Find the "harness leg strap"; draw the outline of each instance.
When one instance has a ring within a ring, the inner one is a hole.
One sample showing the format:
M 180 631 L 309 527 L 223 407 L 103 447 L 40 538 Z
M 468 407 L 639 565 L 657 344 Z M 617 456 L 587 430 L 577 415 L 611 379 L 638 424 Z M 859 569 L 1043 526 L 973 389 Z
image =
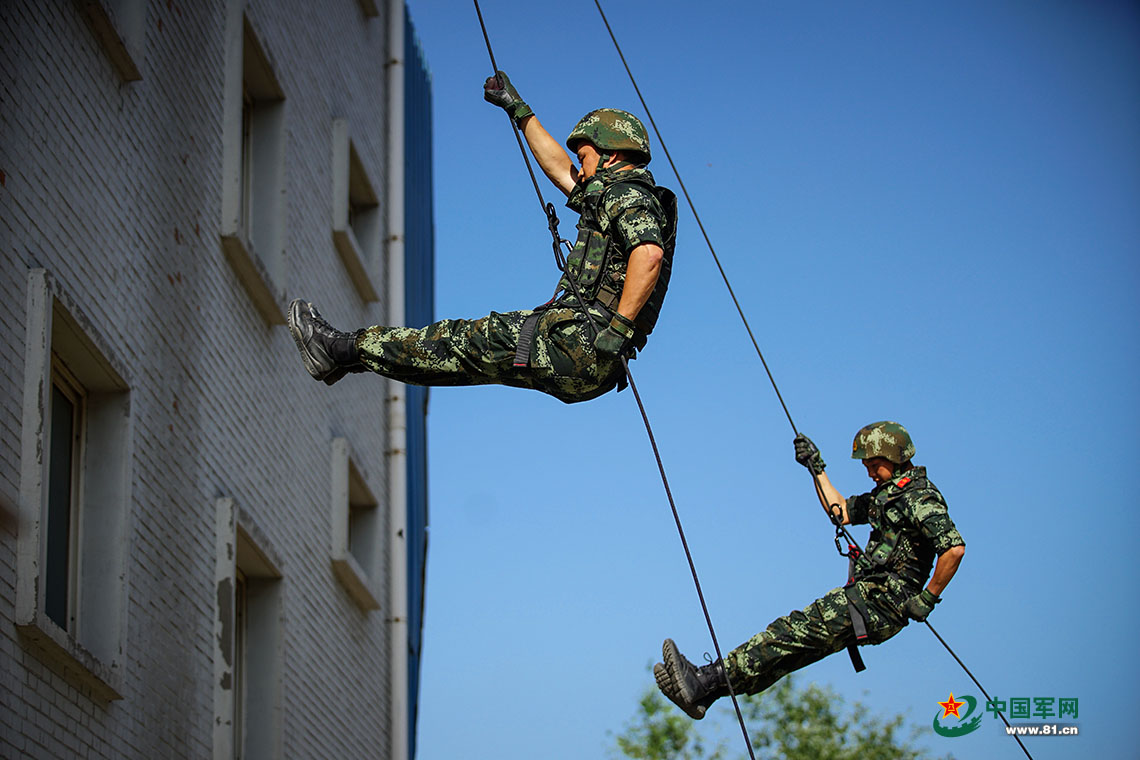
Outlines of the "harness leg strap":
M 517 368 L 524 368 L 528 366 L 535 332 L 538 320 L 542 317 L 542 311 L 536 311 L 526 318 L 520 330 L 519 338 L 513 363 L 513 366 Z
M 866 617 L 863 608 L 863 601 L 857 594 L 853 584 L 843 587 L 848 601 L 848 609 L 851 619 L 856 641 L 847 645 L 847 650 L 855 672 L 860 672 L 866 668 L 858 649 L 857 643 L 867 639 Z

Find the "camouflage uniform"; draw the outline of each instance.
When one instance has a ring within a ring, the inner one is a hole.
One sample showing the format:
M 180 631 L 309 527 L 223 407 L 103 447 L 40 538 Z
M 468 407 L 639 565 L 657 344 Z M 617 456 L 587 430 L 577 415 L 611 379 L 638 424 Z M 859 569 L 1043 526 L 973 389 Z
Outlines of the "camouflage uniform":
M 602 169 L 572 192 L 566 205 L 581 214 L 578 239 L 568 258 L 566 270 L 551 301 L 535 309 L 492 314 L 476 320 L 444 320 L 419 329 L 376 326 L 363 331 L 356 343 L 362 364 L 370 370 L 405 383 L 436 386 L 499 384 L 542 391 L 568 404 L 591 399 L 610 391 L 625 374 L 618 356 L 596 353 L 593 337 L 607 325 L 620 295 L 631 250 L 642 244 L 656 244 L 665 253 L 656 288 L 636 320 L 635 346 L 641 349 L 656 320 L 669 281 L 676 222 L 675 200 L 669 191 L 656 187 L 647 168 L 620 170 Z M 523 324 L 534 313 L 540 312 L 527 365 L 513 366 Z M 572 292 L 569 277 L 577 283 L 596 327 L 590 327 L 586 313 Z
M 913 467 L 867 493 L 850 497 L 846 504 L 851 524 L 869 523 L 873 529 L 865 552 L 856 564 L 854 590 L 864 606 L 868 637 L 861 643 L 878 644 L 892 637 L 908 624 L 903 604 L 921 591 L 936 558 L 951 548 L 965 543 L 948 515 L 946 503 L 938 490 L 927 480 L 925 467 Z M 855 639 L 844 587 L 833 589 L 801 611 L 795 611 L 772 622 L 766 629 L 724 657 L 729 679 L 738 692 L 758 694 L 784 676 L 843 649 Z

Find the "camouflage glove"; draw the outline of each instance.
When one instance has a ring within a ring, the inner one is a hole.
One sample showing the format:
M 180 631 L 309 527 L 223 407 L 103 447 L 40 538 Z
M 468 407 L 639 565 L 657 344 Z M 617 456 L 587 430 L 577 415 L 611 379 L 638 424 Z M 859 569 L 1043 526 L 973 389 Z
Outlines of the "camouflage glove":
M 499 70 L 496 76 L 487 78 L 484 84 L 484 100 L 504 109 L 517 127 L 522 119 L 534 113 L 527 103 L 523 101 L 505 73 Z
M 628 356 L 631 349 L 631 343 L 635 333 L 635 323 L 619 313 L 614 313 L 609 325 L 596 336 L 594 343 L 595 349 L 600 356 L 615 357 Z
M 919 622 L 924 622 L 929 614 L 933 611 L 935 605 L 941 601 L 940 597 L 935 595 L 928 590 L 924 588 L 921 593 L 911 598 L 904 603 L 903 610 L 907 616 Z
M 796 460 L 815 475 L 822 474 L 825 470 L 826 466 L 818 448 L 807 436 L 801 433 L 794 438 L 795 456 Z

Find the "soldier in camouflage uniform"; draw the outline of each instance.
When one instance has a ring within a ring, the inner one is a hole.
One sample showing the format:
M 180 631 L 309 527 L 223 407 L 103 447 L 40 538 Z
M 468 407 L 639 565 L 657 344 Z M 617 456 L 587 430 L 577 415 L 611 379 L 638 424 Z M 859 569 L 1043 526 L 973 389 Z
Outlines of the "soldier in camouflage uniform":
M 878 644 L 897 634 L 912 619 L 924 622 L 955 573 L 964 553 L 964 541 L 949 517 L 943 496 L 927 478 L 925 469 L 911 464 L 915 448 L 906 430 L 896 422 L 883 421 L 866 426 L 855 436 L 852 457 L 863 461 L 869 477 L 878 485 L 870 492 L 844 499 L 829 481 L 818 448 L 803 434 L 795 438 L 796 459 L 816 475 L 824 508 L 847 524 L 871 524 L 872 532 L 864 553 L 857 558 L 849 586 L 836 588 L 803 609 L 776 619 L 764 630 L 717 662 L 698 667 L 687 661 L 670 638 L 663 645 L 663 662 L 653 667 L 659 689 L 693 719 L 701 719 L 712 702 L 728 693 L 729 679 L 735 693 L 758 694 L 784 676 L 855 643 L 858 633 L 865 635 L 858 644 Z M 852 623 L 857 615 L 865 624 L 865 631 Z M 926 584 L 932 563 L 935 571 Z
M 289 327 L 310 375 L 331 385 L 349 372 L 371 371 L 407 383 L 435 386 L 498 384 L 539 390 L 569 404 L 601 396 L 625 380 L 621 360 L 643 347 L 657 320 L 669 282 L 676 229 L 676 197 L 667 189 L 658 187 L 645 166 L 650 160 L 649 139 L 642 123 L 630 113 L 615 109 L 598 109 L 586 115 L 571 132 L 565 145 L 576 154 L 580 168 L 541 124 L 502 71 L 484 83 L 484 99 L 505 109 L 523 134 L 534 157 L 548 178 L 568 197 L 567 206 L 580 214 L 577 239 L 552 300 L 534 309 L 495 313 L 476 320 L 448 319 L 420 328 L 377 326 L 346 333 L 332 328 L 311 304 L 298 298 L 290 306 Z

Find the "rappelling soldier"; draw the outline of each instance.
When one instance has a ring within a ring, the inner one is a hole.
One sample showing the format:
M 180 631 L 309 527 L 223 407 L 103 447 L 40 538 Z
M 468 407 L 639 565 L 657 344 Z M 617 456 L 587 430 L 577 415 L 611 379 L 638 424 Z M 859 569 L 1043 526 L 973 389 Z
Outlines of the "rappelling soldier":
M 662 692 L 692 718 L 701 719 L 714 700 L 729 694 L 729 680 L 735 694 L 757 694 L 784 676 L 849 646 L 856 661 L 855 645 L 878 644 L 896 635 L 910 620 L 925 621 L 955 573 L 964 554 L 964 541 L 949 516 L 945 499 L 927 477 L 925 468 L 911 464 L 916 450 L 907 431 L 899 423 L 884 421 L 865 426 L 855 435 L 852 458 L 861 460 L 876 487 L 870 492 L 844 499 L 830 482 L 819 449 L 803 434 L 795 438 L 796 459 L 815 475 L 823 507 L 843 525 L 870 523 L 872 531 L 864 552 L 852 558 L 852 576 L 847 586 L 836 588 L 804 609 L 776 619 L 764 630 L 720 660 L 698 667 L 687 661 L 670 638 L 663 643 L 663 662 L 654 666 L 655 679 Z
M 646 166 L 650 160 L 649 138 L 642 123 L 630 113 L 605 107 L 586 114 L 572 130 L 565 144 L 576 157 L 579 166 L 543 126 L 502 71 L 484 83 L 484 99 L 504 109 L 522 133 L 541 170 L 568 198 L 566 205 L 580 215 L 577 236 L 552 300 L 534 309 L 497 313 L 475 320 L 445 320 L 420 328 L 377 326 L 344 333 L 331 327 L 311 303 L 298 299 L 291 303 L 287 322 L 308 371 L 316 379 L 331 385 L 347 373 L 371 371 L 410 384 L 441 386 L 498 384 L 539 390 L 569 404 L 596 398 L 624 382 L 623 359 L 642 349 L 657 320 L 669 284 L 676 230 L 676 198 L 670 190 L 657 186 Z

